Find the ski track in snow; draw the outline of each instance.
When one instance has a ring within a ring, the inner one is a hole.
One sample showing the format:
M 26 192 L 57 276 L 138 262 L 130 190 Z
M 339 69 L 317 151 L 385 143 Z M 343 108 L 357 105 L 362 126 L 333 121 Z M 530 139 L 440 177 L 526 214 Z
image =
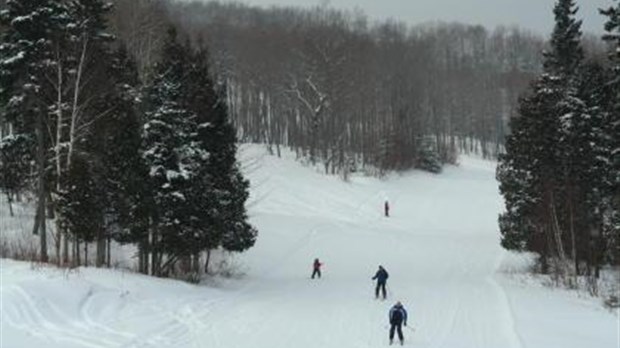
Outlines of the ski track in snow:
M 22 263 L 2 261 L 2 328 L 1 347 L 90 348 L 286 348 L 343 347 L 360 348 L 386 346 L 388 342 L 388 310 L 395 300 L 402 300 L 409 313 L 408 327 L 403 327 L 405 346 L 431 348 L 554 348 L 548 345 L 532 345 L 531 328 L 523 321 L 524 313 L 497 277 L 506 252 L 500 248 L 496 219 L 502 205 L 494 178 L 494 164 L 467 158 L 460 167 L 449 167 L 439 176 L 417 172 L 393 176 L 383 180 L 353 176 L 350 183 L 319 174 L 293 161 L 262 155 L 262 148 L 250 147 L 246 156 L 261 158 L 261 165 L 248 173 L 253 185 L 251 219 L 259 230 L 257 245 L 239 258 L 248 267 L 247 276 L 239 280 L 223 280 L 216 286 L 200 286 L 107 270 L 81 269 L 80 274 L 68 276 L 55 269 L 32 270 Z M 374 299 L 374 283 L 371 279 L 380 263 L 390 272 L 387 301 Z M 324 262 L 322 279 L 310 280 L 311 263 L 316 256 Z M 390 218 L 383 217 L 383 204 L 386 198 L 390 204 Z M 614 348 L 609 338 L 592 347 Z M 604 325 L 613 324 L 613 318 L 601 317 Z

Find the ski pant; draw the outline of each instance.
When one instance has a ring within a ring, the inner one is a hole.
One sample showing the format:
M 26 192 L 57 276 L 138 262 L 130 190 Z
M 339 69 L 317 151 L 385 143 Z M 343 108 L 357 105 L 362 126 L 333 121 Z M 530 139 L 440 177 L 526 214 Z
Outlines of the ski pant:
M 318 274 L 318 278 L 321 278 L 321 274 L 320 269 L 316 268 L 313 271 L 311 278 L 314 279 Z
M 382 291 L 383 299 L 387 298 L 386 297 L 386 283 L 384 282 L 377 282 L 376 288 L 375 290 L 375 294 L 378 299 L 380 290 Z
M 404 339 L 402 331 L 402 322 L 397 322 L 399 323 L 391 323 L 390 331 L 389 333 L 389 337 L 390 341 L 392 341 L 394 337 L 395 330 L 397 331 L 399 340 L 402 342 Z

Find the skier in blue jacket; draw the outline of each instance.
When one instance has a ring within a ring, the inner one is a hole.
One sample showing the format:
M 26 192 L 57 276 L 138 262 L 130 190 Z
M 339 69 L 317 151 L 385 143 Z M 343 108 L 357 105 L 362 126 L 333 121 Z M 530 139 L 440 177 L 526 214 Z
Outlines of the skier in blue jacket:
M 381 266 L 379 266 L 379 268 L 372 280 L 377 280 L 377 282 L 375 290 L 375 295 L 377 299 L 379 296 L 380 288 L 382 291 L 383 299 L 386 299 L 386 282 L 389 276 L 387 271 Z
M 389 315 L 390 329 L 389 334 L 390 346 L 393 342 L 394 335 L 395 331 L 397 331 L 400 343 L 402 346 L 404 343 L 404 339 L 402 331 L 402 325 L 407 326 L 407 312 L 399 300 L 389 311 Z

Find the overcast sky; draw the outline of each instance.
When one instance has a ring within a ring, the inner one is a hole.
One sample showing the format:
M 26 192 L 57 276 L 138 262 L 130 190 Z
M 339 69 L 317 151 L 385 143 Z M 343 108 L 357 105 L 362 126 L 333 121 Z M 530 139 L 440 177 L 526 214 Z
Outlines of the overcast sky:
M 472 24 L 481 24 L 490 29 L 498 25 L 515 25 L 543 34 L 549 34 L 553 25 L 553 19 L 552 8 L 555 0 L 328 0 L 331 7 L 349 9 L 360 8 L 372 19 L 394 18 L 411 24 L 415 24 L 433 21 L 456 21 Z M 607 7 L 611 4 L 612 0 L 576 0 L 580 8 L 578 15 L 584 21 L 583 30 L 595 33 L 601 33 L 604 20 L 598 13 L 598 8 Z M 264 6 L 275 5 L 314 6 L 325 0 L 240 0 L 244 3 Z M 219 0 L 225 2 L 230 0 Z

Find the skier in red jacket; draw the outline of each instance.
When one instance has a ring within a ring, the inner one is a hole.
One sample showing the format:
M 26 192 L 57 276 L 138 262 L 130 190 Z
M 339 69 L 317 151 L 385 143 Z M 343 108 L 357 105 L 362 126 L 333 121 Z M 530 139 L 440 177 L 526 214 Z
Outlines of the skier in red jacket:
M 320 268 L 322 265 L 322 264 L 317 257 L 314 261 L 313 266 L 313 272 L 311 278 L 314 279 L 316 275 L 319 278 L 321 278 L 321 273 Z

